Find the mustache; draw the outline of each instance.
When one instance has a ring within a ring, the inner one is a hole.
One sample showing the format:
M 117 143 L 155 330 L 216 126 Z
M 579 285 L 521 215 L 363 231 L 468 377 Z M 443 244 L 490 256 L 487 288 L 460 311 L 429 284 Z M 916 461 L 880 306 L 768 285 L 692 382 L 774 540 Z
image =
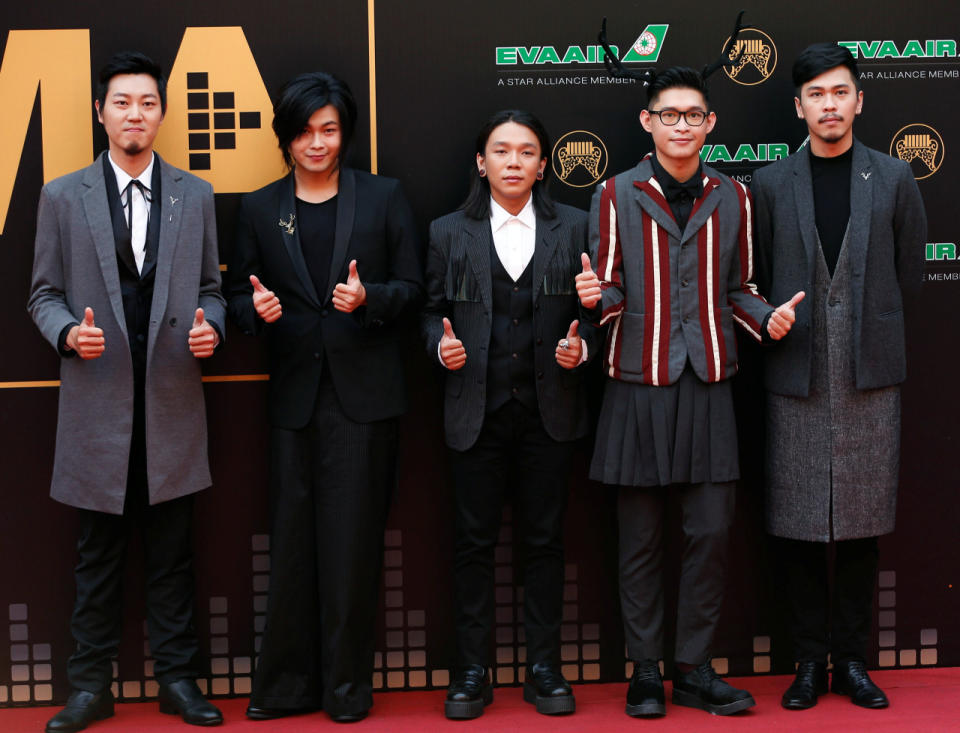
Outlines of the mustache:
M 843 116 L 836 114 L 827 114 L 820 117 L 819 120 L 820 123 L 830 120 L 843 121 Z

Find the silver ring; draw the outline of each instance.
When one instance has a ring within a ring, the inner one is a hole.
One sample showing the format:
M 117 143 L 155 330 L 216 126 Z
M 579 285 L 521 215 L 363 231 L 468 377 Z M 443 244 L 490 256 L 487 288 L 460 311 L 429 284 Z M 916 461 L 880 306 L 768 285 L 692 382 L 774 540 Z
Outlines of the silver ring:
M 570 345 L 568 339 L 562 339 L 558 344 L 560 348 L 564 350 L 568 350 Z

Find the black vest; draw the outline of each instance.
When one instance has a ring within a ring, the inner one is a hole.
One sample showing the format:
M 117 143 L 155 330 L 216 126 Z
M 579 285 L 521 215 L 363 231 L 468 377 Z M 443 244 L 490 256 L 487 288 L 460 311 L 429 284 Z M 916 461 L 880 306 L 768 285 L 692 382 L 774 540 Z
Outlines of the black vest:
M 131 237 L 121 200 L 116 177 L 107 155 L 103 155 L 105 182 L 115 241 L 123 307 L 133 364 L 135 386 L 142 390 L 145 380 L 147 341 L 159 243 L 160 220 L 161 216 L 160 164 L 155 155 L 151 181 L 150 217 L 146 234 L 145 255 L 142 272 L 138 272 L 132 248 Z
M 516 399 L 535 412 L 538 408 L 535 380 L 533 305 L 532 281 L 533 257 L 516 283 L 504 268 L 491 239 L 491 265 L 493 301 L 492 325 L 487 380 L 488 384 L 486 410 L 488 414 L 498 409 L 511 399 Z

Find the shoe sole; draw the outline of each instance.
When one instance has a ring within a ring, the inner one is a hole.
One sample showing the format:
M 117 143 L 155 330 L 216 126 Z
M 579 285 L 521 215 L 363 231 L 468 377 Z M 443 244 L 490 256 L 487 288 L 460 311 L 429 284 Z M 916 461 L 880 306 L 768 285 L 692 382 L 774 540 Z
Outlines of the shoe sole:
M 573 695 L 569 694 L 561 696 L 542 696 L 538 695 L 534 686 L 525 682 L 523 689 L 523 698 L 525 702 L 535 705 L 535 708 L 538 713 L 546 715 L 561 715 L 574 713 L 576 708 L 575 699 Z
M 493 691 L 492 687 L 488 687 L 483 690 L 480 699 L 468 701 L 457 701 L 445 700 L 445 718 L 457 720 L 473 719 L 479 717 L 483 714 L 485 706 L 491 704 L 493 699 Z
M 744 699 L 721 705 L 717 705 L 705 702 L 695 695 L 684 691 L 674 689 L 672 693 L 672 701 L 674 704 L 703 710 L 715 715 L 729 715 L 746 709 L 755 705 L 755 701 L 751 696 Z
M 635 717 L 655 717 L 664 716 L 666 712 L 665 704 L 655 703 L 633 704 L 626 704 L 625 711 L 628 716 Z

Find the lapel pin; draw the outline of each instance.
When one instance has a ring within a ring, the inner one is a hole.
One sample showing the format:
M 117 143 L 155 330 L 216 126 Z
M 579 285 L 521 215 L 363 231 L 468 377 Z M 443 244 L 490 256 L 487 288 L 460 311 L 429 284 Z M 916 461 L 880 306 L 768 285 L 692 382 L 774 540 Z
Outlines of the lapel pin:
M 870 176 L 872 175 L 872 172 L 864 172 L 862 170 L 860 174 L 865 181 L 868 181 Z
M 291 212 L 287 221 L 281 218 L 278 223 L 279 227 L 283 229 L 288 234 L 294 234 L 295 230 L 295 215 Z

